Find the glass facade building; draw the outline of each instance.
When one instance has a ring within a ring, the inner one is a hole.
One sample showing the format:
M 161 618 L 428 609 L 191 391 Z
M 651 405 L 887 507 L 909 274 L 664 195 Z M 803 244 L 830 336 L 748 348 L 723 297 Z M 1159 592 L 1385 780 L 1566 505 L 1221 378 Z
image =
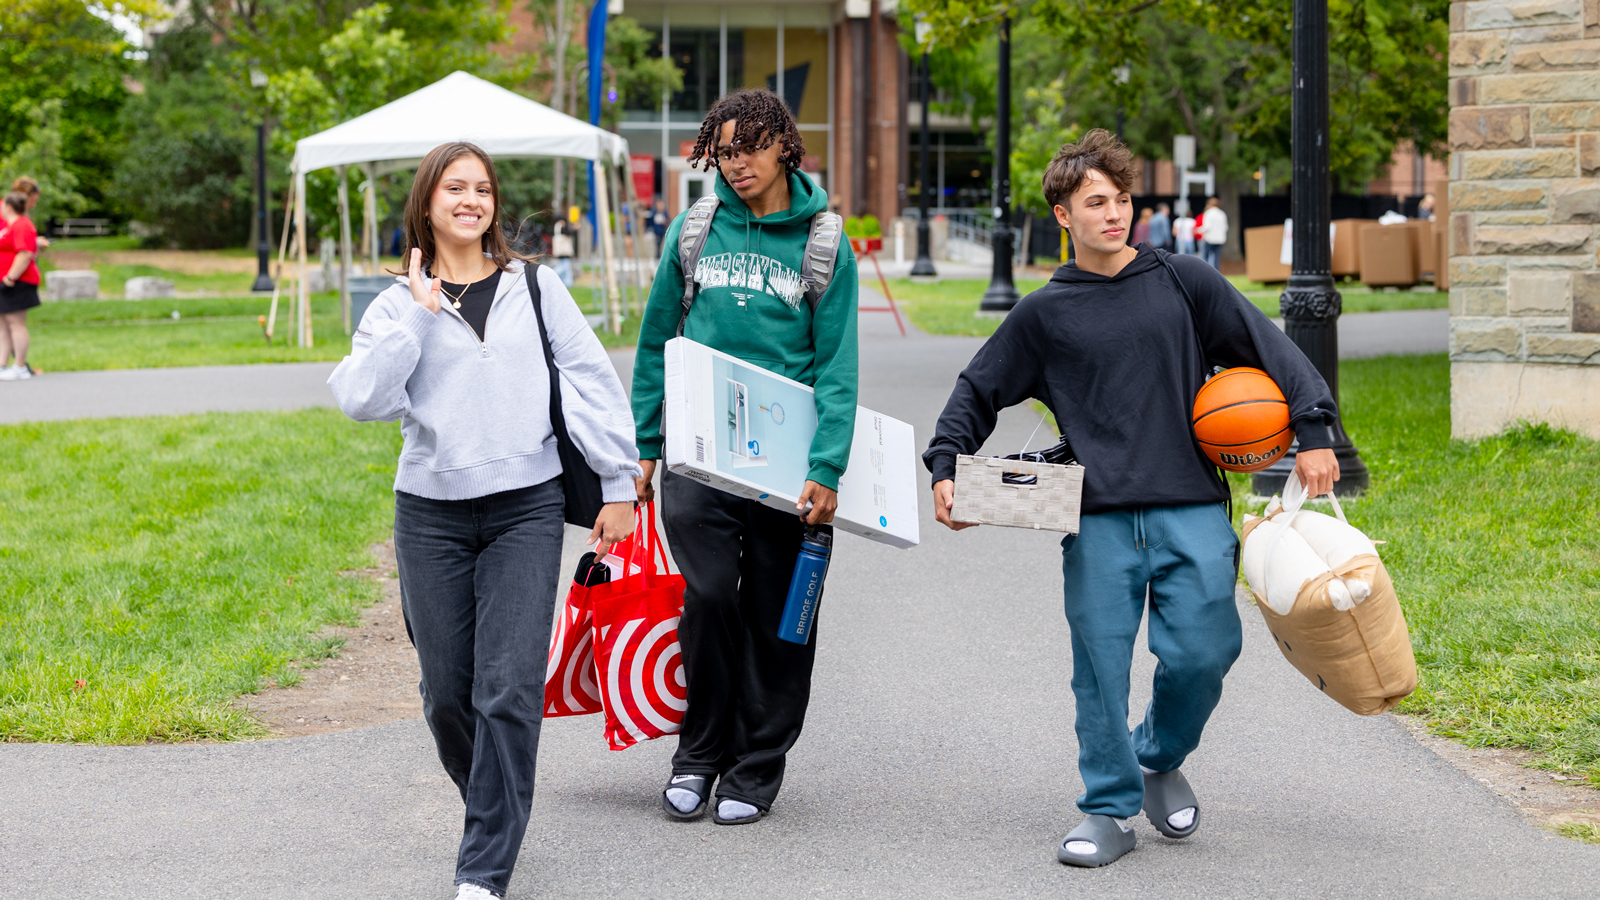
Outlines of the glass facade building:
M 740 88 L 765 88 L 779 92 L 795 115 L 805 144 L 805 169 L 827 188 L 834 151 L 834 5 L 827 3 L 760 4 L 756 3 L 707 4 L 627 2 L 624 14 L 654 36 L 653 56 L 667 51 L 684 76 L 682 89 L 669 95 L 638 92 L 625 98 L 620 128 L 633 153 L 657 159 L 657 191 L 674 215 L 710 187 L 705 174 L 687 168 L 686 150 L 696 137 L 703 117 L 718 97 Z

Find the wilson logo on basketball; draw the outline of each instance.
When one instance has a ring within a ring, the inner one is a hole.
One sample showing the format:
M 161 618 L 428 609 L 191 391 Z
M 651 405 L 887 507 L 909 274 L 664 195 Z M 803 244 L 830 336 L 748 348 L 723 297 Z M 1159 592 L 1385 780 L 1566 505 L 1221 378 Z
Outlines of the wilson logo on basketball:
M 1254 454 L 1233 454 L 1222 452 L 1218 455 L 1223 464 L 1244 467 L 1249 467 L 1264 463 L 1268 464 L 1283 454 L 1279 454 L 1265 456 Z
M 1194 433 L 1205 455 L 1214 463 L 1229 471 L 1252 472 L 1265 468 L 1284 455 L 1292 444 L 1295 435 L 1289 426 L 1289 410 L 1285 396 L 1273 380 L 1262 369 L 1239 367 L 1226 370 L 1207 381 L 1197 394 L 1193 410 Z

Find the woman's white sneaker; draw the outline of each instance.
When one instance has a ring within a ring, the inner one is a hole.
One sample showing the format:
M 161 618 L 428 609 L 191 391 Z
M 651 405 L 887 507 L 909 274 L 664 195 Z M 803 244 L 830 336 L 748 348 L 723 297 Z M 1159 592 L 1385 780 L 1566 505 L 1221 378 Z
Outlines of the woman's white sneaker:
M 496 894 L 479 885 L 468 883 L 459 884 L 455 900 L 502 900 L 501 895 Z

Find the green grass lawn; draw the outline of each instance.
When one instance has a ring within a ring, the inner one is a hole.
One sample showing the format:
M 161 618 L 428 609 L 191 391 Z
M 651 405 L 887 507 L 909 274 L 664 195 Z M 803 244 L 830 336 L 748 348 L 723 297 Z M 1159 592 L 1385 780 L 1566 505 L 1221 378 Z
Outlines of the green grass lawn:
M 991 335 L 1002 320 L 998 317 L 982 317 L 975 315 L 988 282 L 984 280 L 952 279 L 929 283 L 915 283 L 908 279 L 888 279 L 889 290 L 917 327 L 928 333 L 977 336 Z M 1363 312 L 1408 309 L 1446 308 L 1449 296 L 1443 292 L 1395 292 L 1373 291 L 1358 283 L 1348 282 L 1339 285 L 1345 312 Z M 1239 275 L 1229 278 L 1253 304 L 1270 316 L 1277 316 L 1281 288 L 1250 282 Z M 1045 280 L 1017 279 L 1016 288 L 1024 296 L 1045 284 Z M 881 291 L 876 279 L 863 279 L 862 284 Z
M 330 655 L 337 644 L 313 636 L 328 622 L 354 623 L 357 610 L 377 598 L 371 581 L 338 573 L 371 564 L 365 548 L 385 537 L 392 523 L 392 481 L 400 438 L 397 426 L 352 423 L 335 410 L 310 411 L 65 422 L 0 427 L 0 450 L 10 462 L 0 478 L 0 635 L 0 741 L 77 741 L 103 743 L 244 738 L 263 733 L 259 725 L 229 702 L 267 682 L 290 683 L 296 676 L 290 660 Z
M 326 292 L 312 297 L 314 346 L 305 348 L 290 346 L 289 299 L 281 296 L 273 344 L 267 344 L 259 318 L 269 312 L 270 296 L 192 298 L 139 301 L 106 300 L 47 303 L 29 313 L 31 337 L 30 363 L 45 372 L 60 371 L 337 360 L 349 353 L 350 339 L 344 334 L 336 292 Z M 597 332 L 607 347 L 631 346 L 637 341 L 637 320 L 626 321 L 623 336 Z M 573 288 L 574 295 L 586 310 L 597 308 L 592 288 Z
M 46 255 L 50 250 L 102 252 L 140 250 L 140 239 L 125 235 L 111 235 L 99 237 L 52 238 L 51 248 L 46 249 Z
M 1600 782 L 1600 517 L 1600 443 L 1538 425 L 1474 443 L 1449 440 L 1449 364 L 1443 355 L 1348 361 L 1341 365 L 1341 393 L 1350 432 L 1373 476 L 1367 495 L 1345 505 L 1352 522 L 1377 541 L 1409 621 L 1421 678 L 1419 689 L 1400 710 L 1424 717 L 1434 731 L 1472 745 L 1541 750 L 1548 765 Z M 1235 476 L 1236 496 L 1242 500 L 1249 478 Z M 1281 677 L 1299 677 L 1285 665 Z
M 189 274 L 147 265 L 128 264 L 96 263 L 91 266 L 100 275 L 100 289 L 103 295 L 121 295 L 128 279 L 135 277 L 155 277 L 172 281 L 175 292 L 182 294 L 195 293 L 248 295 L 255 280 L 255 273 L 219 273 Z
M 1398 310 L 1448 308 L 1448 293 L 1444 291 L 1375 290 L 1357 281 L 1345 280 L 1338 283 L 1337 287 L 1341 294 L 1343 311 L 1351 313 Z M 1235 275 L 1227 277 L 1249 300 L 1269 316 L 1279 316 L 1279 302 L 1284 286 L 1280 284 L 1268 285 L 1250 281 L 1244 276 Z
M 312 297 L 314 346 L 303 348 L 286 343 L 291 330 L 288 298 L 280 298 L 274 343 L 268 345 L 258 318 L 269 313 L 270 297 L 249 297 L 132 301 L 111 300 L 46 303 L 28 315 L 31 336 L 30 363 L 44 372 L 326 360 L 338 360 L 349 352 L 349 339 L 344 335 L 336 293 L 329 292 Z

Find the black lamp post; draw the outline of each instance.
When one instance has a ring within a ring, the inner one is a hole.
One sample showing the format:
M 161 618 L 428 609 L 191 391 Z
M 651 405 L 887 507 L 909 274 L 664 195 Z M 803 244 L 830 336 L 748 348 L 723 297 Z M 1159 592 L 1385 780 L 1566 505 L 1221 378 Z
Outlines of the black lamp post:
M 1326 0 L 1294 0 L 1292 98 L 1292 217 L 1294 229 L 1291 276 L 1279 302 L 1287 334 L 1306 355 L 1326 381 L 1334 399 L 1338 401 L 1338 344 L 1337 325 L 1343 302 L 1331 275 L 1330 221 L 1331 189 L 1329 170 L 1328 20 Z M 1334 448 L 1341 470 L 1339 493 L 1361 493 L 1369 483 L 1369 472 L 1340 423 L 1335 429 Z M 1253 491 L 1260 496 L 1280 492 L 1294 465 L 1294 450 L 1253 478 Z
M 937 273 L 930 254 L 929 194 L 932 182 L 929 140 L 930 65 L 928 52 L 924 50 L 921 57 L 921 84 L 920 103 L 921 107 L 919 215 L 917 227 L 917 256 L 910 272 L 911 277 L 936 277 Z
M 1009 159 L 1010 143 L 1010 14 L 1001 19 L 999 40 L 996 127 L 996 154 L 994 174 L 994 202 L 993 213 L 995 220 L 992 239 L 993 265 L 991 281 L 980 303 L 980 312 L 1007 312 L 1015 306 L 1021 297 L 1014 284 L 1012 267 L 1013 237 L 1011 222 Z
M 252 291 L 269 292 L 274 289 L 274 282 L 269 273 L 269 258 L 271 250 L 269 234 L 268 204 L 266 166 L 266 125 L 257 125 L 258 147 L 257 173 L 259 200 L 257 216 L 258 222 L 258 240 L 257 244 L 258 264 L 258 273 L 252 287 Z
M 258 272 L 251 291 L 270 292 L 274 290 L 274 282 L 269 273 L 269 258 L 271 250 L 266 164 L 266 126 L 264 122 L 257 126 L 257 182 L 258 192 L 257 233 Z M 252 87 L 260 89 L 267 87 L 268 78 L 260 69 L 252 66 L 248 73 Z

